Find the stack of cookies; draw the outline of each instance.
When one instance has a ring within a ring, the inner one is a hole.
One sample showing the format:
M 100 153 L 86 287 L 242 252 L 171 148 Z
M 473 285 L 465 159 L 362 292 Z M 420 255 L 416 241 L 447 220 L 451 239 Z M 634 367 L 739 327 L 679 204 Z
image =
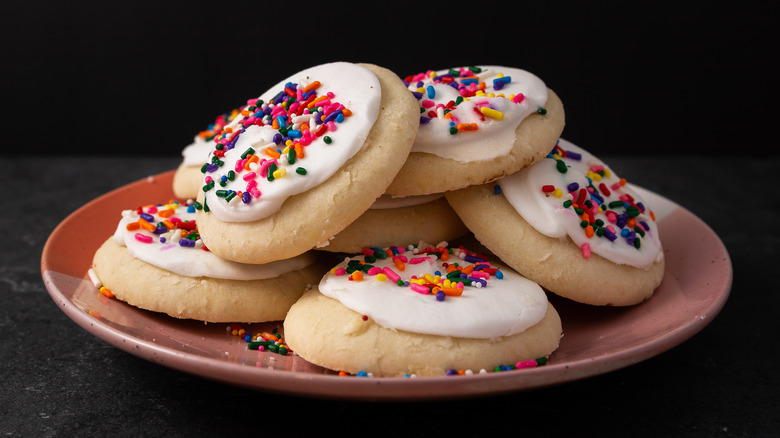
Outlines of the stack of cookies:
M 378 376 L 441 375 L 452 369 L 491 369 L 503 364 L 542 363 L 560 344 L 563 322 L 547 298 L 548 292 L 588 305 L 635 305 L 650 297 L 663 276 L 663 255 L 651 211 L 630 187 L 592 154 L 560 138 L 565 123 L 562 101 L 541 79 L 521 69 L 497 66 L 461 67 L 402 78 L 379 65 L 336 63 L 315 66 L 292 75 L 231 113 L 221 115 L 188 146 L 174 179 L 173 194 L 185 201 L 126 210 L 116 232 L 95 255 L 94 270 L 116 297 L 136 306 L 182 318 L 235 322 L 284 321 L 284 338 L 293 351 L 308 361 L 334 370 Z M 480 249 L 450 243 L 474 237 Z M 137 283 L 148 276 L 161 286 L 153 290 Z

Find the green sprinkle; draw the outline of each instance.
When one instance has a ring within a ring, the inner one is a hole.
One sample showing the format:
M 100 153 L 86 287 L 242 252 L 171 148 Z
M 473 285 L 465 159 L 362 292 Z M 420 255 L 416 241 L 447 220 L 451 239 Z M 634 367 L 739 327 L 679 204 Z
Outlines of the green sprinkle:
M 218 190 L 214 193 L 219 197 L 221 197 L 223 198 L 227 196 L 228 192 L 228 190 Z
M 541 107 L 540 106 L 537 110 L 537 113 L 541 115 L 545 115 L 547 114 L 547 110 L 545 108 Z
M 332 142 L 332 138 L 328 136 L 324 136 L 323 139 L 323 141 L 327 144 L 331 144 Z
M 640 210 L 636 207 L 634 206 L 630 206 L 626 209 L 626 213 L 632 218 L 637 216 L 640 214 Z
M 458 133 L 458 131 L 456 127 L 450 127 L 449 130 L 451 135 L 454 135 Z
M 241 156 L 242 159 L 244 159 L 248 156 L 250 155 L 254 155 L 256 151 L 251 147 L 249 147 Z
M 566 173 L 568 169 L 564 161 L 556 159 L 556 166 L 557 170 L 561 173 Z
M 305 175 L 307 174 L 307 170 L 305 168 L 299 167 L 297 168 L 296 169 L 296 173 L 300 175 Z
M 227 179 L 231 181 L 234 181 L 236 176 L 236 174 L 234 170 L 229 170 L 227 174 Z

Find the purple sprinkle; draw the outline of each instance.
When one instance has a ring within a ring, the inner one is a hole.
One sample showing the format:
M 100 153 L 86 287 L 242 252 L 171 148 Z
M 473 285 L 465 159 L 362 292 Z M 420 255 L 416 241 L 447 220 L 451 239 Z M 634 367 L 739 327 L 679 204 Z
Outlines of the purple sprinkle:
M 182 237 L 179 241 L 179 245 L 183 247 L 194 247 L 195 245 L 195 241 L 189 239 L 183 238 Z
M 154 221 L 154 217 L 150 214 L 146 213 L 142 213 L 139 215 L 141 219 L 143 219 L 148 222 L 150 222 Z
M 582 157 L 581 154 L 568 150 L 566 150 L 566 158 L 570 158 L 577 161 L 580 161 Z
M 251 201 L 252 196 L 251 195 L 249 192 L 243 192 L 241 198 L 242 202 L 246 204 L 250 203 Z
M 579 189 L 579 185 L 577 182 L 573 182 L 568 185 L 567 184 L 567 189 L 569 192 L 573 192 L 578 190 Z

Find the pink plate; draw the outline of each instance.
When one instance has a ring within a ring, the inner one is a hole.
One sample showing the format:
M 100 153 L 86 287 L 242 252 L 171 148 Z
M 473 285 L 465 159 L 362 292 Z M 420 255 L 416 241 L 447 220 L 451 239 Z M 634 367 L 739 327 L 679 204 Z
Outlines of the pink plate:
M 173 170 L 122 187 L 89 202 L 62 221 L 47 240 L 42 254 L 41 273 L 51 297 L 70 318 L 87 331 L 116 347 L 150 361 L 196 375 L 253 389 L 313 397 L 365 400 L 418 400 L 492 395 L 564 383 L 608 372 L 640 362 L 680 344 L 704 328 L 718 313 L 726 302 L 732 282 L 732 265 L 725 246 L 711 228 L 687 210 L 660 196 L 639 188 L 646 202 L 654 207 L 664 245 L 667 263 L 664 281 L 651 299 L 640 305 L 624 308 L 588 307 L 554 296 L 550 297 L 563 321 L 564 336 L 559 348 L 551 356 L 547 365 L 535 368 L 449 377 L 385 378 L 342 376 L 309 363 L 294 354 L 285 355 L 248 349 L 246 343 L 225 329 L 230 325 L 176 319 L 165 315 L 138 309 L 100 294 L 89 279 L 88 272 L 94 252 L 114 230 L 122 209 L 171 200 Z M 281 322 L 245 325 L 250 331 L 281 329 Z

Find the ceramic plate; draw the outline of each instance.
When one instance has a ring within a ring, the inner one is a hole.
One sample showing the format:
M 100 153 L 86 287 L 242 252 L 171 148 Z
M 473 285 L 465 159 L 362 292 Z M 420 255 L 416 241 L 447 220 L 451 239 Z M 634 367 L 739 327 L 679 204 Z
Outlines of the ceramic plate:
M 173 199 L 171 186 L 174 170 L 118 188 L 88 203 L 62 221 L 47 240 L 42 255 L 41 273 L 49 294 L 63 311 L 81 327 L 103 340 L 125 351 L 158 364 L 203 377 L 259 390 L 314 397 L 368 400 L 434 399 L 490 395 L 560 384 L 605 373 L 640 362 L 680 344 L 704 328 L 718 313 L 726 302 L 732 282 L 732 266 L 727 250 L 717 235 L 703 222 L 687 210 L 654 193 L 638 188 L 648 205 L 653 205 L 665 249 L 666 271 L 663 283 L 650 300 L 640 305 L 624 308 L 613 308 L 586 306 L 553 296 L 549 297 L 562 318 L 564 334 L 560 347 L 551 356 L 547 365 L 536 368 L 447 377 L 385 378 L 342 376 L 309 363 L 297 356 L 247 349 L 247 343 L 229 331 L 230 325 L 176 319 L 165 315 L 138 309 L 100 294 L 88 277 L 92 256 L 101 243 L 112 234 L 122 210 Z M 242 326 L 254 332 L 281 330 L 281 321 Z

